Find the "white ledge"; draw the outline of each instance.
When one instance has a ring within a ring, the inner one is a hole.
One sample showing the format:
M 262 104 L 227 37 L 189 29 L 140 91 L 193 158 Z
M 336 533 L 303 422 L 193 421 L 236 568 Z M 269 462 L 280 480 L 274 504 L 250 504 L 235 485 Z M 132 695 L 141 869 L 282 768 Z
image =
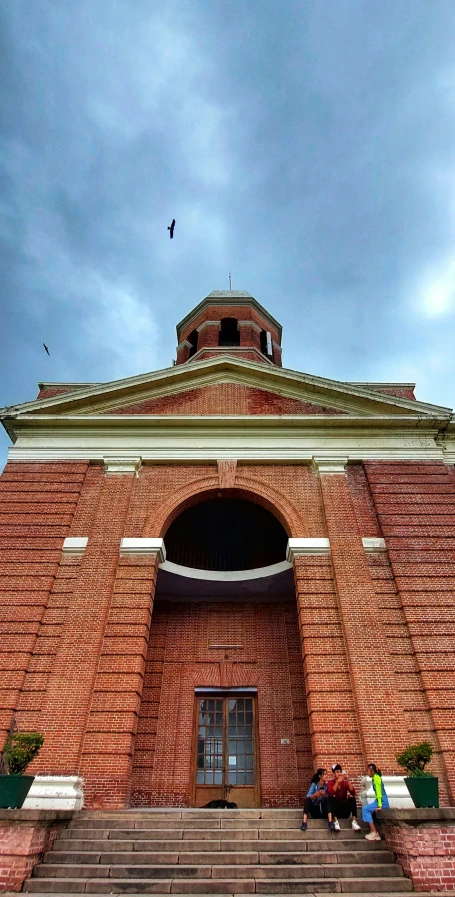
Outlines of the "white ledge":
M 83 555 L 87 546 L 88 541 L 88 537 L 67 537 L 64 541 L 62 549 L 62 552 L 67 555 Z
M 137 475 L 142 465 L 142 457 L 113 457 L 103 456 L 105 474 L 130 474 Z
M 385 541 L 383 538 L 375 537 L 363 537 L 362 541 L 365 552 L 370 553 L 383 552 L 387 551 Z
M 120 556 L 135 555 L 149 555 L 158 554 L 158 560 L 160 564 L 164 562 L 166 557 L 164 542 L 163 538 L 157 537 L 151 538 L 122 538 L 120 545 Z
M 330 554 L 330 543 L 328 538 L 323 537 L 319 538 L 289 538 L 287 549 L 287 559 L 291 564 L 296 556 L 317 556 L 324 555 L 326 556 Z
M 321 475 L 332 474 L 344 474 L 348 460 L 348 456 L 329 456 L 325 457 L 321 456 L 313 456 L 312 463 L 313 468 Z

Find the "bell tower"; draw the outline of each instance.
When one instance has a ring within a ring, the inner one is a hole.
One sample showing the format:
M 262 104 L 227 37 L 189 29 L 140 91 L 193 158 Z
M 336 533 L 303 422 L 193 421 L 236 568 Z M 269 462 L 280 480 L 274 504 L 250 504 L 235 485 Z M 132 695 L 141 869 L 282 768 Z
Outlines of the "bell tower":
M 247 291 L 213 291 L 194 308 L 177 326 L 177 364 L 185 364 L 227 354 L 251 361 L 281 366 L 281 326 Z

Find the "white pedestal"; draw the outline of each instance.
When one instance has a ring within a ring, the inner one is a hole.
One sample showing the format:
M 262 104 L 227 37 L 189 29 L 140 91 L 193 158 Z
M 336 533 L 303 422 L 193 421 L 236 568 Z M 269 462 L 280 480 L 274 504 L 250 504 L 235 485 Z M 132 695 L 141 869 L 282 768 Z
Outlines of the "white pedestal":
M 23 805 L 23 809 L 80 810 L 84 804 L 83 779 L 78 776 L 36 776 L 32 786 Z

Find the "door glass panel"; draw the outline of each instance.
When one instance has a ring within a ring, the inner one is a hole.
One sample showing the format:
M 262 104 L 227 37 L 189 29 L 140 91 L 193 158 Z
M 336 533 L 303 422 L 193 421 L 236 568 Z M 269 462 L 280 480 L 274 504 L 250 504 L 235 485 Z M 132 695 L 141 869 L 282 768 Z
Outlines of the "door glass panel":
M 214 784 L 214 771 L 217 770 L 215 784 L 222 784 L 222 781 L 218 782 L 218 777 L 222 779 L 223 757 L 223 730 L 222 726 L 223 712 L 223 699 L 200 700 L 197 757 L 197 784 Z
M 254 785 L 254 757 L 253 698 L 215 698 L 199 700 L 196 770 L 196 781 L 198 785 L 237 786 Z

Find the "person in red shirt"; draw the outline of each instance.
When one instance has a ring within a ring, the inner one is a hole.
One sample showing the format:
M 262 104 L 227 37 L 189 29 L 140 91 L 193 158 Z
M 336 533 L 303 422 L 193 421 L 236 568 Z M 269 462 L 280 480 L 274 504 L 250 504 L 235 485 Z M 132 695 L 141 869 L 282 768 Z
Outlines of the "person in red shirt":
M 357 809 L 355 795 L 355 789 L 349 781 L 347 774 L 342 768 L 340 764 L 335 764 L 331 767 L 335 777 L 327 782 L 328 788 L 329 802 L 336 831 L 340 831 L 339 819 L 346 819 L 352 816 L 352 829 L 359 831 L 360 827 L 357 821 Z

